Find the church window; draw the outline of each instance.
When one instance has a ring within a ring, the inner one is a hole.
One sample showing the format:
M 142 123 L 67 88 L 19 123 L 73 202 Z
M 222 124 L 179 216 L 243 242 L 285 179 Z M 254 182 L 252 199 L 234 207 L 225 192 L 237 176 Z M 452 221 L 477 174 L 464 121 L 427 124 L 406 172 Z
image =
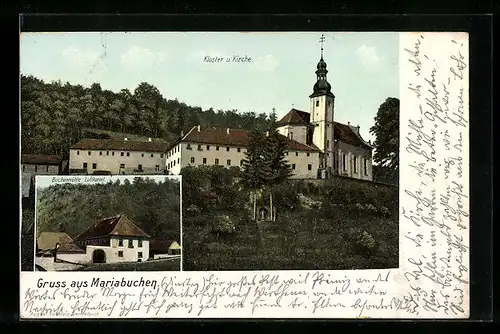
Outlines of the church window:
M 124 152 L 121 152 L 121 156 L 124 156 Z M 90 151 L 89 154 L 90 156 Z
M 79 153 L 81 152 L 77 151 L 77 155 L 81 154 Z
M 130 156 L 130 152 L 127 152 L 127 156 Z
M 226 147 L 226 151 L 229 152 L 230 151 L 230 147 Z
M 215 165 L 218 165 L 219 163 L 219 159 L 217 158 L 215 158 Z
M 319 100 L 316 100 L 316 107 L 319 107 Z
M 229 158 L 227 161 L 227 165 L 230 166 L 231 165 L 231 161 Z
M 307 154 L 308 158 L 310 155 L 309 151 Z
M 219 151 L 220 147 L 221 146 L 216 146 L 216 151 Z
M 207 151 L 210 150 L 210 145 L 207 145 L 206 147 Z
M 91 155 L 91 151 L 88 151 L 88 155 L 90 156 Z
M 207 160 L 205 159 L 207 158 L 203 158 L 203 164 L 205 165 Z
M 354 173 L 357 173 L 357 165 L 358 163 L 357 156 L 354 156 L 353 159 L 353 169 Z
M 177 161 L 178 164 L 180 164 L 180 158 L 178 158 Z
M 296 156 L 298 156 L 298 154 L 300 153 L 296 152 Z
M 195 162 L 195 158 L 193 157 L 191 157 L 190 162 L 194 164 Z
M 154 157 L 154 154 L 151 154 L 151 158 Z M 128 155 L 129 155 L 129 154 L 128 153 Z
M 113 157 L 115 152 L 113 151 L 112 151 L 112 155 Z
M 347 169 L 347 165 L 346 162 L 347 164 L 346 158 L 346 154 L 342 154 L 343 172 L 344 171 L 348 170 Z
M 102 156 L 102 151 L 99 151 L 99 155 Z
M 308 164 L 308 170 L 311 171 L 312 169 L 312 165 L 310 164 Z

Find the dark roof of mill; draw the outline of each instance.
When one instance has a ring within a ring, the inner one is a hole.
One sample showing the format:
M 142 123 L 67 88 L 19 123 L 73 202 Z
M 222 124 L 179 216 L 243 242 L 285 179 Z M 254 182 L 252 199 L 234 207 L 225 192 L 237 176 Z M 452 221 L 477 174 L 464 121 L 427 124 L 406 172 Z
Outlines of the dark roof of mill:
M 29 164 L 50 165 L 59 165 L 62 161 L 62 156 L 56 155 L 33 154 L 32 154 L 22 154 L 21 157 L 21 163 L 24 164 Z
M 115 216 L 102 219 L 98 221 L 85 231 L 74 239 L 79 240 L 97 237 L 108 236 L 116 236 L 139 237 L 151 237 L 147 234 L 130 220 L 125 214 L 120 214 Z
M 350 125 L 343 124 L 338 122 L 334 122 L 334 139 L 356 146 L 361 146 L 367 148 L 371 148 L 371 145 L 366 142 Z M 310 113 L 296 109 L 292 109 L 276 123 L 280 126 L 287 125 L 298 125 L 307 126 L 311 125 L 310 120 Z
M 86 138 L 88 139 L 83 139 L 78 142 L 70 147 L 71 149 L 92 150 L 113 150 L 152 152 L 164 152 L 170 147 L 169 143 L 162 141 L 157 140 L 153 141 L 134 141 L 128 140 L 106 139 L 96 139 Z
M 235 129 L 220 127 L 213 127 L 195 126 L 173 145 L 174 146 L 181 141 L 184 142 L 188 142 L 206 144 L 247 147 L 249 143 L 249 131 L 240 129 Z M 280 137 L 285 140 L 288 150 L 301 151 L 320 151 L 315 145 L 307 145 L 288 138 L 280 134 Z
M 37 246 L 41 251 L 48 250 L 53 250 L 58 242 L 60 246 L 57 252 L 60 253 L 84 253 L 84 251 L 75 244 L 73 240 L 70 236 L 63 232 L 41 232 L 37 237 Z
M 150 251 L 164 251 L 170 249 L 170 248 L 175 249 L 179 249 L 178 244 L 175 240 L 165 239 L 154 239 L 150 241 Z M 172 245 L 175 243 L 177 245 Z

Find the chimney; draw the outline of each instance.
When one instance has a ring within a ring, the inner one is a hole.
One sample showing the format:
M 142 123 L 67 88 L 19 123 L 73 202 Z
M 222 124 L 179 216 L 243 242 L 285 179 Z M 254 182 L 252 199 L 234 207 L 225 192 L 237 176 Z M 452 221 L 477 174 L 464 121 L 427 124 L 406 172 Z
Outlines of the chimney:
M 227 128 L 226 132 L 228 133 L 226 134 L 230 134 L 230 128 Z
M 370 139 L 368 143 L 371 145 L 371 141 Z
M 357 126 L 357 131 L 358 135 L 360 131 L 360 127 L 358 124 Z
M 348 120 L 348 124 L 350 127 L 350 122 Z
M 199 124 L 197 127 L 197 131 L 200 132 L 200 130 L 201 126 Z
M 124 141 L 128 141 L 128 137 L 127 139 L 125 136 Z
M 148 142 L 151 142 L 152 140 L 152 138 L 150 136 L 148 139 Z

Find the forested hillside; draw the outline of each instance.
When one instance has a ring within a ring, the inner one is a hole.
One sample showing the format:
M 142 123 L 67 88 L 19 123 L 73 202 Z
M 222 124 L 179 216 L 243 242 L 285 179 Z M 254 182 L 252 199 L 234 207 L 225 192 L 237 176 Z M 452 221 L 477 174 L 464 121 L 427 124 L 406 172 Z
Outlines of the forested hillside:
M 164 182 L 156 183 L 152 180 L 141 178 L 136 178 L 131 182 L 127 181 L 103 184 L 58 184 L 39 190 L 37 194 L 37 232 L 46 231 L 58 231 L 65 232 L 72 237 L 75 237 L 100 219 L 121 214 L 125 214 L 142 229 L 153 237 L 163 237 L 180 241 L 180 183 L 176 181 L 166 178 Z
M 58 82 L 47 83 L 32 76 L 21 75 L 21 144 L 23 153 L 61 154 L 65 156 L 70 146 L 88 134 L 84 133 L 84 129 L 89 128 L 129 133 L 149 137 L 163 138 L 168 141 L 174 141 L 184 128 L 200 124 L 207 126 L 223 126 L 250 130 L 255 128 L 262 129 L 268 125 L 270 111 L 240 113 L 236 110 L 203 110 L 199 107 L 188 105 L 175 99 L 170 99 L 162 95 L 156 87 L 145 82 L 140 83 L 133 92 L 123 88 L 120 92 L 104 91 L 97 82 L 90 87 Z

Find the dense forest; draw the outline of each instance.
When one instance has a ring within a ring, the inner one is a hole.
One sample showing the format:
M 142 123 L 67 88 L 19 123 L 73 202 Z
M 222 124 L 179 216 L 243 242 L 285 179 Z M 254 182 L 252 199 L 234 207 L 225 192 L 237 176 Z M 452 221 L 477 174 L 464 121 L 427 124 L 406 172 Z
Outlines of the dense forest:
M 182 130 L 198 124 L 208 126 L 224 126 L 249 130 L 266 128 L 270 121 L 268 115 L 271 111 L 241 113 L 236 110 L 215 110 L 211 108 L 207 110 L 181 102 L 176 99 L 166 99 L 154 85 L 143 82 L 132 92 L 126 89 L 116 92 L 102 89 L 99 83 L 95 83 L 88 87 L 58 82 L 47 83 L 32 76 L 21 75 L 21 148 L 23 153 L 58 154 L 65 156 L 70 146 L 82 138 L 89 136 L 84 131 L 88 128 L 113 131 L 163 139 L 169 142 L 174 140 L 181 134 Z
M 64 232 L 74 238 L 88 228 L 98 220 L 119 214 L 125 214 L 144 231 L 153 237 L 167 238 L 176 240 L 180 242 L 180 181 L 167 178 L 162 182 L 157 183 L 151 179 L 137 177 L 131 182 L 127 179 L 122 182 L 118 181 L 102 184 L 61 184 L 53 185 L 37 191 L 37 231 L 59 231 Z

